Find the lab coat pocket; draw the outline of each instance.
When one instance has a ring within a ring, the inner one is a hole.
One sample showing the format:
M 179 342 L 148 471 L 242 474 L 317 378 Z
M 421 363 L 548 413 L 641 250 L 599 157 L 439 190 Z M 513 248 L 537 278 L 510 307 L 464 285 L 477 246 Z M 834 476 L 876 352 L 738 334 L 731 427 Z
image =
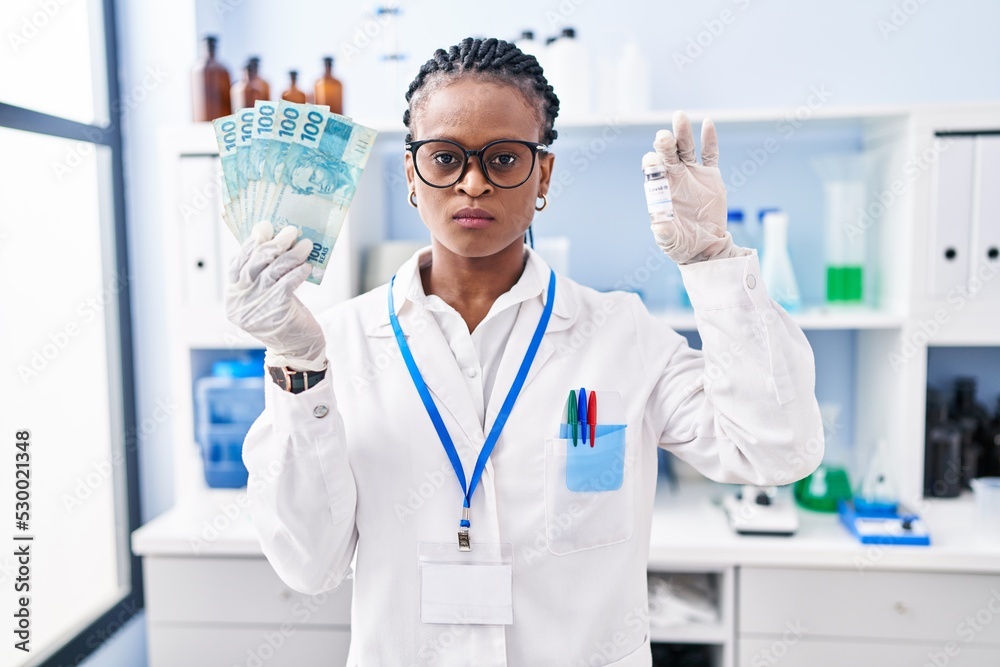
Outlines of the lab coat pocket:
M 626 425 L 600 425 L 593 447 L 580 441 L 575 447 L 572 438 L 550 438 L 545 441 L 545 511 L 547 543 L 551 553 L 562 555 L 625 541 L 631 538 L 634 525 L 633 457 Z

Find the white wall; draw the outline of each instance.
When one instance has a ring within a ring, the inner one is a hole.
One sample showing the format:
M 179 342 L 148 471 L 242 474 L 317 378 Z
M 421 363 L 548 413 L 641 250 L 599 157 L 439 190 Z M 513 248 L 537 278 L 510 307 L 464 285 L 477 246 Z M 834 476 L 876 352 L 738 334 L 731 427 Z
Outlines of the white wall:
M 438 48 L 445 48 L 466 36 L 493 36 L 509 39 L 528 27 L 545 36 L 572 25 L 595 56 L 615 56 L 629 33 L 635 37 L 646 56 L 654 61 L 652 101 L 654 108 L 780 107 L 802 105 L 812 86 L 822 84 L 833 92 L 833 105 L 1000 100 L 1000 4 L 993 0 L 845 0 L 833 3 L 750 0 L 665 1 L 633 0 L 513 0 L 490 4 L 445 0 L 400 0 L 402 12 L 395 26 L 401 52 L 407 55 L 398 85 L 382 83 L 382 39 L 393 31 L 370 17 L 374 2 L 287 0 L 279 4 L 256 0 L 196 0 L 198 33 L 214 32 L 220 35 L 222 55 L 234 75 L 250 53 L 261 56 L 263 73 L 280 92 L 289 68 L 299 68 L 303 82 L 312 83 L 324 53 L 333 53 L 346 84 L 346 113 L 363 117 L 398 117 L 394 112 L 416 70 Z M 388 114 L 383 89 L 393 86 Z M 692 63 L 677 62 L 691 47 Z

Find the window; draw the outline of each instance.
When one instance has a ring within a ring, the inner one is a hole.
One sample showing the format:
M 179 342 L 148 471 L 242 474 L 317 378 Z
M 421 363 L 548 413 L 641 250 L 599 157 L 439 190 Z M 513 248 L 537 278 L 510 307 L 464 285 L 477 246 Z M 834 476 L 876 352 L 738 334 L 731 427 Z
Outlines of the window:
M 0 254 L 0 347 L 8 355 L 7 372 L 0 386 L 0 433 L 6 460 L 0 466 L 3 509 L 9 518 L 0 557 L 3 615 L 10 619 L 19 612 L 21 596 L 28 598 L 29 652 L 16 650 L 8 640 L 2 650 L 4 665 L 77 664 L 142 606 L 139 560 L 130 553 L 130 534 L 138 524 L 137 469 L 120 127 L 113 100 L 118 98 L 113 0 L 15 0 L 6 2 L 0 16 L 5 42 L 0 49 Z M 28 590 L 15 588 L 19 576 L 25 580 L 14 550 L 28 548 Z M 19 526 L 10 514 L 27 511 L 26 525 Z M 15 509 L 18 498 L 28 503 Z

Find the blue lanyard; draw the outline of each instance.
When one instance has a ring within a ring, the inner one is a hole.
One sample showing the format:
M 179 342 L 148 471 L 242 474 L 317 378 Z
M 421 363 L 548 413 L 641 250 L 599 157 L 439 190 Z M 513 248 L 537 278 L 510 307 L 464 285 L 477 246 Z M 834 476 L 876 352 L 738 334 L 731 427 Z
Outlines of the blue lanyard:
M 544 309 L 519 369 L 479 455 L 470 484 L 467 485 L 463 467 L 453 442 L 416 364 L 395 313 L 393 298 L 393 287 L 395 275 L 391 279 L 388 292 L 388 305 L 390 321 L 400 350 L 411 377 L 455 471 L 464 493 L 463 511 L 458 534 L 459 549 L 463 551 L 471 550 L 468 533 L 470 525 L 469 514 L 471 499 L 480 479 L 486 463 L 497 441 L 523 385 L 530 367 L 539 347 L 553 308 L 556 280 L 554 272 L 550 268 L 550 276 Z

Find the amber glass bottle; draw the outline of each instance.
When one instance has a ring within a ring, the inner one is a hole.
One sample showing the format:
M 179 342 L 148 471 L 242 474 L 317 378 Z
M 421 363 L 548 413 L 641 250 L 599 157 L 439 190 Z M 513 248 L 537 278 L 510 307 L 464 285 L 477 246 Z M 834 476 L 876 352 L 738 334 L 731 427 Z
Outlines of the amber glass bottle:
M 196 122 L 210 121 L 232 113 L 230 94 L 230 76 L 226 68 L 216 60 L 217 37 L 210 35 L 203 37 L 202 59 L 192 69 L 192 93 L 193 117 Z
M 298 72 L 294 70 L 289 72 L 290 80 L 290 86 L 281 95 L 281 99 L 291 102 L 300 103 L 305 103 L 308 101 L 305 93 L 297 87 L 297 80 Z
M 332 75 L 333 58 L 331 56 L 323 57 L 325 71 L 321 78 L 317 80 L 314 89 L 315 104 L 324 105 L 329 106 L 332 112 L 339 114 L 343 114 L 343 90 L 342 83 Z
M 256 100 L 270 100 L 269 86 L 265 80 L 259 76 L 259 65 L 260 59 L 252 56 L 244 67 L 244 74 L 242 79 L 233 84 L 231 95 L 233 108 L 253 107 Z

